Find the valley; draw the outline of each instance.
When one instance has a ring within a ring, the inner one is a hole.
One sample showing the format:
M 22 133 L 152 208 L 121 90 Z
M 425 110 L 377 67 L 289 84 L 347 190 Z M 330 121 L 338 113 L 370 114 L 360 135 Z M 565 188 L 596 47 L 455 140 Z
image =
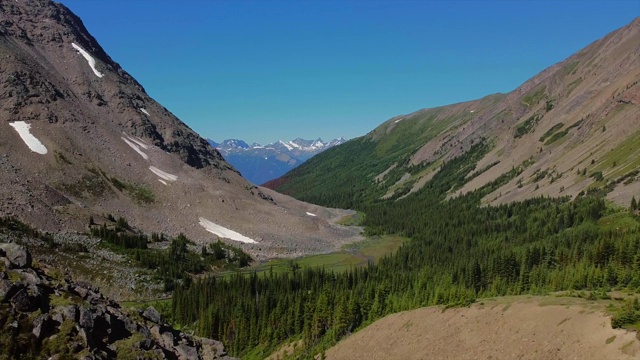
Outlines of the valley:
M 0 198 L 0 345 L 0 358 L 167 359 L 291 358 L 295 359 L 420 358 L 632 359 L 640 356 L 640 132 L 640 17 L 556 64 L 552 65 L 510 92 L 393 117 L 359 138 L 329 142 L 296 140 L 262 146 L 229 139 L 222 145 L 206 140 L 159 103 L 100 46 L 77 16 L 63 5 L 49 0 L 0 2 Z M 289 172 L 258 187 L 227 159 L 243 153 L 290 164 Z

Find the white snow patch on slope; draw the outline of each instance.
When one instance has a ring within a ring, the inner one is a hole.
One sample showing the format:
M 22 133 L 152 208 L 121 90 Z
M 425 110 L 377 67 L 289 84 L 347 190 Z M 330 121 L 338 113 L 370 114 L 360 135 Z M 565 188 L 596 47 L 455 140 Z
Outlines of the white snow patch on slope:
M 126 143 L 133 149 L 138 153 L 146 160 L 148 160 L 148 155 L 141 150 L 136 143 L 133 142 L 123 137 L 120 138 Z
M 135 143 L 140 147 L 144 149 L 148 149 L 149 147 L 142 139 L 136 138 L 127 134 L 123 132 L 124 135 L 131 141 Z
M 395 120 L 394 123 L 397 123 L 405 119 L 403 118 L 401 119 Z
M 147 116 L 151 116 L 150 115 L 146 109 L 144 108 L 140 108 L 140 111 L 147 115 Z
M 171 181 L 176 181 L 178 177 L 177 176 L 163 171 L 153 166 L 150 166 L 149 169 L 150 170 L 155 174 L 164 180 Z
M 305 213 L 309 216 L 315 217 L 318 215 L 308 212 Z
M 97 77 L 101 78 L 105 75 L 104 74 L 98 71 L 95 66 L 96 62 L 94 58 L 86 51 L 79 46 L 74 43 L 72 43 L 72 45 L 87 61 L 89 65 Z
M 29 148 L 30 150 L 39 154 L 47 154 L 47 149 L 30 131 L 31 125 L 23 121 L 17 121 L 9 124 L 16 130 L 22 139 Z
M 165 185 L 168 185 L 164 180 L 158 179 L 158 181 Z
M 216 224 L 204 218 L 200 217 L 199 220 L 199 224 L 202 226 L 208 231 L 220 237 L 242 242 L 249 243 L 257 243 L 257 241 L 242 235 L 232 230 L 226 228 L 222 226 Z

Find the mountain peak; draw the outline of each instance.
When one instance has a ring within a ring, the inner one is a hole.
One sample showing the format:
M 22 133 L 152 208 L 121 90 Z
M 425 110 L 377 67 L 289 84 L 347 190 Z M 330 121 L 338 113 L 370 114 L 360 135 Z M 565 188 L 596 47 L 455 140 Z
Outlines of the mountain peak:
M 344 143 L 344 138 L 335 139 L 328 143 L 319 138 L 315 140 L 308 140 L 298 137 L 290 141 L 279 140 L 263 146 L 254 142 L 250 147 L 245 141 L 236 139 L 223 140 L 219 145 L 212 140 L 208 141 L 215 146 L 231 164 L 241 172 L 247 179 L 255 184 L 261 184 L 280 176 L 294 168 L 315 155 L 331 147 Z
M 199 243 L 206 244 L 221 238 L 231 241 L 247 238 L 259 240 L 260 245 L 242 244 L 254 256 L 301 254 L 300 239 L 306 248 L 316 252 L 328 252 L 337 239 L 318 242 L 323 227 L 333 227 L 327 223 L 313 230 L 307 229 L 310 221 L 303 210 L 306 205 L 278 194 L 268 194 L 253 187 L 230 165 L 214 147 L 221 144 L 209 143 L 147 94 L 139 83 L 116 64 L 88 32 L 79 18 L 63 5 L 43 0 L 0 1 L 0 51 L 2 58 L 0 77 L 0 183 L 0 217 L 11 216 L 43 231 L 87 231 L 87 219 L 106 216 L 124 217 L 137 231 L 163 233 L 172 236 L 182 233 Z M 239 150 L 251 148 L 244 141 L 237 139 L 227 142 Z

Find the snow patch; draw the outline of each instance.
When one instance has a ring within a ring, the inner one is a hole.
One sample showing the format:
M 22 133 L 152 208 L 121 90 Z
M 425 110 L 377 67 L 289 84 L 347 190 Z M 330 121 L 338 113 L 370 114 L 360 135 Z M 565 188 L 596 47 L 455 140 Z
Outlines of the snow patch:
M 96 62 L 94 58 L 86 51 L 79 46 L 74 43 L 72 43 L 72 45 L 87 61 L 92 70 L 93 70 L 94 74 L 100 78 L 101 78 L 105 75 L 104 74 L 98 71 L 95 66 Z
M 133 149 L 138 153 L 146 160 L 148 160 L 148 155 L 141 150 L 138 146 L 136 142 L 131 141 L 128 139 L 124 137 L 121 137 L 122 140 L 126 143 Z
M 300 146 L 294 142 L 293 141 L 289 141 L 286 143 L 295 148 L 300 148 Z
M 8 124 L 16 130 L 22 139 L 29 148 L 32 151 L 43 155 L 48 153 L 47 149 L 30 131 L 31 125 L 23 121 L 17 121 Z
M 290 147 L 292 146 L 280 140 L 278 142 L 281 144 L 290 151 L 293 150 L 293 147 Z
M 308 212 L 305 213 L 309 216 L 315 217 L 318 215 Z
M 242 242 L 249 243 L 257 243 L 257 241 L 242 235 L 232 230 L 226 228 L 222 226 L 216 224 L 204 218 L 200 217 L 199 220 L 199 224 L 205 228 L 208 231 L 220 237 Z
M 149 112 L 145 109 L 144 108 L 140 108 L 140 111 L 148 116 L 150 116 Z
M 129 135 L 123 132 L 123 133 L 128 139 L 136 144 L 140 147 L 144 149 L 148 149 L 149 147 L 142 139 L 136 138 Z
M 402 119 L 395 120 L 394 123 L 397 123 L 403 120 L 404 120 L 404 118 L 400 118 Z
M 175 181 L 179 178 L 177 176 L 163 171 L 153 166 L 150 166 L 149 169 L 150 170 L 155 174 L 164 180 L 171 181 Z
M 165 185 L 168 185 L 164 180 L 160 179 L 158 179 L 158 181 Z

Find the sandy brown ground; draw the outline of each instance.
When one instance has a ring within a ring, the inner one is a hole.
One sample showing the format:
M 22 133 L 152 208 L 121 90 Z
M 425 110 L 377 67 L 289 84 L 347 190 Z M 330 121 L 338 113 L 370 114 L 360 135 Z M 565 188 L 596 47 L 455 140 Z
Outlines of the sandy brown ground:
M 640 359 L 640 343 L 635 332 L 611 328 L 610 319 L 603 311 L 605 305 L 574 298 L 540 297 L 514 297 L 486 300 L 468 307 L 443 310 L 443 307 L 431 307 L 390 315 L 345 339 L 327 351 L 326 358 L 331 360 L 380 359 L 538 359 L 542 360 L 561 359 Z

